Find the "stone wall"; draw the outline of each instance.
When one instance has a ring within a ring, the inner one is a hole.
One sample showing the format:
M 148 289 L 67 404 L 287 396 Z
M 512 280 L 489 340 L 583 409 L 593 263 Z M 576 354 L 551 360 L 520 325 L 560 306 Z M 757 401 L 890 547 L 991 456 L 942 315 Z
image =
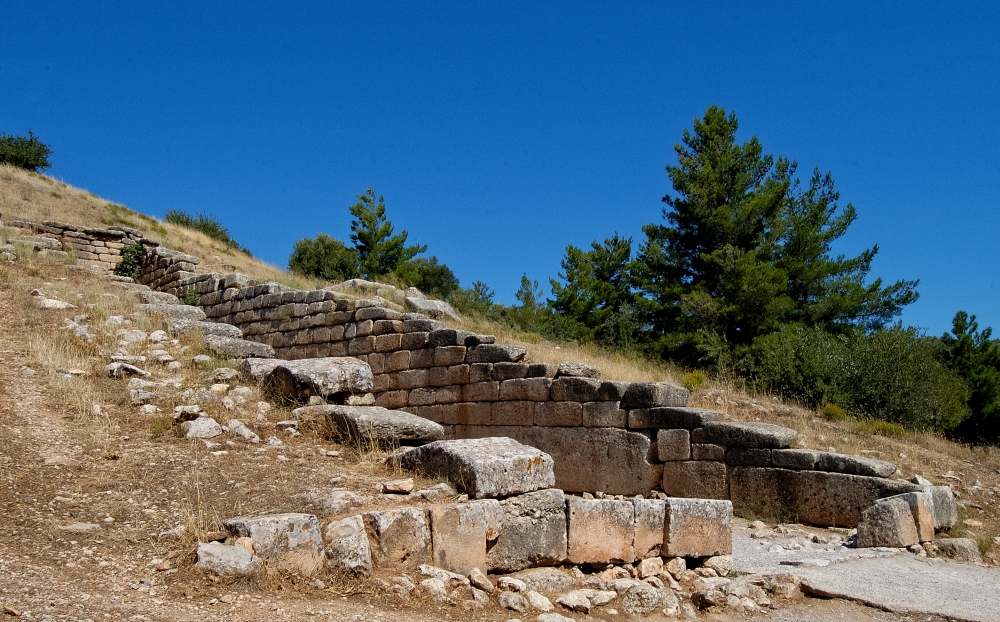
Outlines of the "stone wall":
M 121 252 L 124 247 L 139 241 L 149 244 L 154 244 L 144 240 L 142 232 L 129 227 L 113 226 L 106 229 L 84 227 L 51 221 L 37 223 L 21 220 L 12 220 L 5 223 L 10 227 L 19 228 L 30 232 L 37 237 L 27 240 L 33 243 L 41 250 L 63 251 L 73 255 L 77 261 L 102 268 L 113 269 L 120 260 Z

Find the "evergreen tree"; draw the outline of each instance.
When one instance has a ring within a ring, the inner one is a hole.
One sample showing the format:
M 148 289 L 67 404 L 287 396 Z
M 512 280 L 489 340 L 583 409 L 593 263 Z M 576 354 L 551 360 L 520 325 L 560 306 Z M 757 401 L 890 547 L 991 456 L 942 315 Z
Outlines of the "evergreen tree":
M 941 337 L 943 348 L 941 359 L 944 365 L 963 380 L 969 391 L 968 405 L 971 415 L 954 432 L 955 436 L 967 442 L 982 442 L 997 443 L 1000 439 L 1000 343 L 991 339 L 992 329 L 988 327 L 980 331 L 974 315 L 970 317 L 965 311 L 959 311 L 954 318 L 951 334 L 946 334 Z
M 371 187 L 365 193 L 357 196 L 358 202 L 349 208 L 353 218 L 351 225 L 351 239 L 357 252 L 362 274 L 368 279 L 389 274 L 397 269 L 400 265 L 426 250 L 427 246 L 419 245 L 406 246 L 407 233 L 405 230 L 394 236 L 393 224 L 386 218 L 384 200 L 382 196 L 377 197 Z

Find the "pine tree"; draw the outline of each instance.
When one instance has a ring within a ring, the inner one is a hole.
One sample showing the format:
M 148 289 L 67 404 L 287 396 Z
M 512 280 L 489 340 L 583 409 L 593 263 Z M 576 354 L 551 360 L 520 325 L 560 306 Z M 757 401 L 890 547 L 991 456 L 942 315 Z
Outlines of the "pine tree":
M 955 436 L 967 442 L 996 443 L 1000 440 L 1000 343 L 991 339 L 992 329 L 988 327 L 980 331 L 974 314 L 971 318 L 965 311 L 959 311 L 954 318 L 952 332 L 941 337 L 943 348 L 941 356 L 943 364 L 963 380 L 969 391 L 968 406 L 972 414 L 953 432 Z
M 357 195 L 358 202 L 349 208 L 353 218 L 351 225 L 351 239 L 357 252 L 362 273 L 367 279 L 386 275 L 396 270 L 399 266 L 427 249 L 425 245 L 406 246 L 407 232 L 405 231 L 393 236 L 394 227 L 386 217 L 386 211 L 383 197 L 375 195 L 373 189 L 369 187 L 364 194 Z

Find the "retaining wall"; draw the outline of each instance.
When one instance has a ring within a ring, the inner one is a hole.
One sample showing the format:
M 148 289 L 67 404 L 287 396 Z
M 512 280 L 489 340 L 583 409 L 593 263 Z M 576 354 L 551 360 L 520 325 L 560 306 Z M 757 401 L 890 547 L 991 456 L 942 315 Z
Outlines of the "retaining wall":
M 42 238 L 52 239 L 54 243 L 45 247 L 54 250 L 60 250 L 73 254 L 79 262 L 112 270 L 120 260 L 122 248 L 141 240 L 147 244 L 155 244 L 144 239 L 141 231 L 129 227 L 113 226 L 106 229 L 91 228 L 50 221 L 39 223 L 21 220 L 12 220 L 5 223 L 9 226 L 28 230 Z

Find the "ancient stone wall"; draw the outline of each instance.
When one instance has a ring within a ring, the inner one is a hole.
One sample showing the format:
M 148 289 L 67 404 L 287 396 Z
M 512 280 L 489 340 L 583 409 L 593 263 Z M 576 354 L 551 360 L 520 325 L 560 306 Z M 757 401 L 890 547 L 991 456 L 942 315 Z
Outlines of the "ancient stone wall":
M 120 260 L 122 248 L 143 240 L 142 232 L 129 227 L 113 226 L 106 229 L 84 227 L 51 221 L 37 223 L 21 220 L 12 220 L 7 222 L 7 226 L 26 230 L 37 236 L 27 240 L 41 250 L 62 251 L 71 254 L 80 262 L 112 270 Z

